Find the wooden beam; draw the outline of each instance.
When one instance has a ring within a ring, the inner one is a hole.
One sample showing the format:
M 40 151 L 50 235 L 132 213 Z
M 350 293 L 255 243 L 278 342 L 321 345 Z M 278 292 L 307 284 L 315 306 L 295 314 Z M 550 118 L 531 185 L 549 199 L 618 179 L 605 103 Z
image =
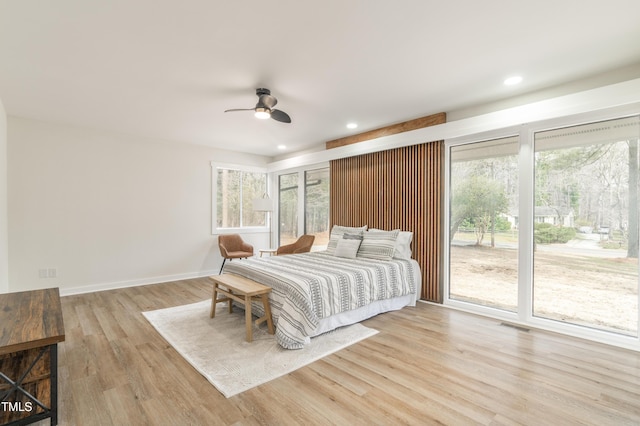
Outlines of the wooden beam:
M 395 124 L 381 128 L 342 138 L 326 142 L 326 149 L 330 149 L 348 145 L 404 132 L 445 123 L 446 123 L 446 113 L 443 112 Z

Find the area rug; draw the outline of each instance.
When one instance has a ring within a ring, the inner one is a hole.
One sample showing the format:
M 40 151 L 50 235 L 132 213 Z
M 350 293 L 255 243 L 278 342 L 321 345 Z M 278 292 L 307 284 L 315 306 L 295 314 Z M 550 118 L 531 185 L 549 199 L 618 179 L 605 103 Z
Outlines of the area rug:
M 343 327 L 311 339 L 311 343 L 299 350 L 285 350 L 278 345 L 273 335 L 268 334 L 266 324 L 253 328 L 253 343 L 246 342 L 244 311 L 238 308 L 230 315 L 226 304 L 217 304 L 216 318 L 209 318 L 211 300 L 207 300 L 193 304 L 146 312 L 142 313 L 161 335 L 198 371 L 224 395 L 228 398 L 291 372 L 379 332 L 359 324 Z

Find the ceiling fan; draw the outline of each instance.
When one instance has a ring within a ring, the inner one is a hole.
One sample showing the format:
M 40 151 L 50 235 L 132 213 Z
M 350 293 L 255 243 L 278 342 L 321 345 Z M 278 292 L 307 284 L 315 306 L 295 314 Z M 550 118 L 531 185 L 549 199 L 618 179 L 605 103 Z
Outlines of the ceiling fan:
M 255 116 L 260 119 L 266 119 L 270 118 L 285 123 L 291 123 L 291 119 L 288 114 L 280 110 L 272 108 L 277 104 L 277 99 L 273 96 L 271 94 L 270 90 L 265 88 L 256 88 L 256 94 L 259 98 L 255 108 L 243 109 L 233 109 L 225 110 L 225 112 L 246 111 L 255 111 Z

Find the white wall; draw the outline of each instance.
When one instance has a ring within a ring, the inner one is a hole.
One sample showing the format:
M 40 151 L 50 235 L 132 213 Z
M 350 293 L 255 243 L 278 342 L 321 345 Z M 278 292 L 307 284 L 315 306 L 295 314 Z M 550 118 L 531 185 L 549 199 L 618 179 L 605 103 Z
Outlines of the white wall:
M 8 120 L 9 290 L 16 291 L 59 286 L 62 294 L 68 294 L 208 275 L 217 272 L 221 263 L 216 237 L 211 234 L 211 161 L 258 166 L 265 166 L 268 158 L 219 150 L 196 145 L 146 139 L 30 120 L 9 116 Z M 251 243 L 266 246 L 267 235 L 253 234 L 244 238 Z M 56 269 L 56 277 L 39 278 L 42 270 Z
M 8 222 L 7 218 L 8 214 L 7 207 L 7 117 L 1 98 L 0 101 L 0 294 L 9 292 L 8 259 Z

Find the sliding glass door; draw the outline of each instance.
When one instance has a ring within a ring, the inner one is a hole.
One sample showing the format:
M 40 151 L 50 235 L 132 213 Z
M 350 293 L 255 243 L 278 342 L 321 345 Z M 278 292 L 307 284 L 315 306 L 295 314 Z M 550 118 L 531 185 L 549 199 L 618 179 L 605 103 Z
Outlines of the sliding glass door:
M 450 153 L 450 264 L 449 295 L 451 299 L 514 312 L 517 308 L 518 264 L 518 141 L 516 137 L 505 138 L 452 147 Z
M 330 230 L 329 225 L 330 220 L 329 197 L 330 193 L 329 188 L 329 168 L 323 168 L 305 171 L 305 192 L 304 196 L 305 202 L 305 219 L 304 228 L 306 234 L 315 236 L 314 247 L 326 247 L 328 243 Z
M 279 245 L 294 243 L 301 234 L 315 235 L 313 249 L 317 250 L 326 248 L 329 236 L 329 199 L 329 167 L 296 170 L 278 176 L 279 198 L 278 218 Z
M 574 125 L 567 119 L 561 125 L 530 124 L 513 131 L 517 136 L 481 140 L 447 141 L 448 203 L 448 219 L 449 225 L 445 303 L 477 312 L 578 336 L 640 348 L 639 323 L 639 214 L 640 116 L 634 115 L 581 121 Z
M 535 316 L 637 337 L 638 324 L 638 116 L 544 131 L 535 133 L 535 192 L 533 310 Z
M 279 176 L 279 197 L 278 216 L 279 244 L 283 245 L 292 243 L 296 241 L 298 237 L 298 185 L 299 173 L 294 173 L 284 174 Z

